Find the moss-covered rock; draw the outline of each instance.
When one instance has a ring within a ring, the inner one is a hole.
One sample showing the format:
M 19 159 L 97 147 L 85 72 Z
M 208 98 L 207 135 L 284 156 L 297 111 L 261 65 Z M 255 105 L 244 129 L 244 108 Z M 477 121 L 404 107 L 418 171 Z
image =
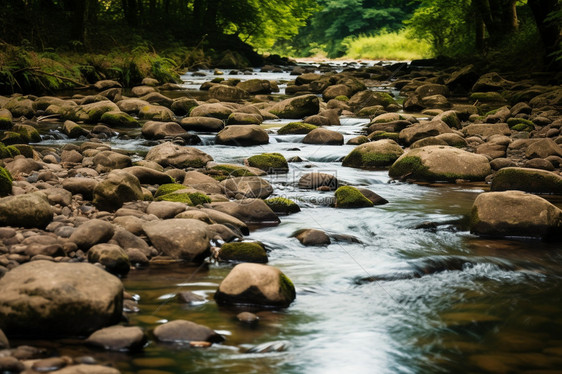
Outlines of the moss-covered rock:
M 222 246 L 218 256 L 219 261 L 236 262 L 268 263 L 268 256 L 262 243 L 256 242 L 233 242 L 231 243 L 226 243 Z
M 16 144 L 21 143 L 27 143 L 26 139 L 20 134 L 16 132 L 12 131 L 5 131 L 1 140 L 2 143 L 6 145 Z
M 13 127 L 12 131 L 19 133 L 24 141 L 22 142 L 25 143 L 37 143 L 41 141 L 41 137 L 38 131 L 33 126 L 21 124 L 18 124 Z
M 341 95 L 337 96 L 333 99 L 344 102 L 348 102 L 349 101 L 349 97 L 345 95 Z
M 336 208 L 355 208 L 372 207 L 374 204 L 361 193 L 357 188 L 350 186 L 343 186 L 338 188 L 335 192 L 336 203 L 335 204 Z
M 319 98 L 315 95 L 303 95 L 287 99 L 275 104 L 270 108 L 269 112 L 281 118 L 294 119 L 318 114 L 320 107 L 320 103 Z
M 484 180 L 486 176 L 491 173 L 491 168 L 487 158 L 485 156 L 472 153 L 456 148 L 448 146 L 427 146 L 420 148 L 412 149 L 405 153 L 393 164 L 389 170 L 390 177 L 400 179 L 406 178 L 423 181 L 454 181 L 458 179 L 477 181 Z
M 265 203 L 278 215 L 287 215 L 295 213 L 300 212 L 300 207 L 293 201 L 289 199 L 281 197 L 276 197 L 265 200 Z
M 210 169 L 212 172 L 210 176 L 219 181 L 229 178 L 234 177 L 257 176 L 256 174 L 244 167 L 230 164 L 221 164 L 210 167 Z
M 126 128 L 137 128 L 141 126 L 138 120 L 133 117 L 125 112 L 117 111 L 104 112 L 99 121 L 111 127 Z
M 292 122 L 282 127 L 278 130 L 278 134 L 280 135 L 295 134 L 307 134 L 313 130 L 317 128 L 317 126 L 309 124 L 302 122 Z
M 375 141 L 379 140 L 388 139 L 398 142 L 399 140 L 399 133 L 395 132 L 380 131 L 376 131 L 368 135 L 368 139 L 372 140 L 370 141 Z
M 506 101 L 502 95 L 500 93 L 496 92 L 475 92 L 470 95 L 470 99 L 477 101 L 484 102 L 498 102 L 505 103 Z
M 0 109 L 0 130 L 9 130 L 12 128 L 13 124 L 13 117 L 10 111 L 6 109 Z
M 289 169 L 287 161 L 283 155 L 279 153 L 263 153 L 265 154 L 256 155 L 252 156 L 247 159 L 248 165 L 265 171 L 268 173 L 286 173 Z
M 203 193 L 199 192 L 193 192 L 188 194 L 194 206 L 201 205 L 207 203 L 211 203 L 211 198 Z
M 394 141 L 389 139 L 379 140 L 380 141 L 371 142 L 360 145 L 350 152 L 343 160 L 342 165 L 348 167 L 352 167 L 366 169 L 374 169 L 392 165 L 403 153 L 403 149 Z
M 157 190 L 154 195 L 155 198 L 169 194 L 179 190 L 186 189 L 186 186 L 182 184 L 174 183 L 168 183 L 166 184 L 162 184 Z
M 100 263 L 109 272 L 116 275 L 125 275 L 129 272 L 131 264 L 130 263 L 129 258 L 125 250 L 118 245 L 106 243 L 102 243 L 93 246 L 88 251 L 88 262 L 93 263 Z
M 13 180 L 11 175 L 8 170 L 2 167 L 0 167 L 0 197 L 6 196 L 10 194 L 12 191 L 12 184 Z
M 509 118 L 507 121 L 508 126 L 513 130 L 518 131 L 525 131 L 529 132 L 535 129 L 535 126 L 533 122 L 529 120 L 522 118 Z
M 62 128 L 62 132 L 68 136 L 70 138 L 76 139 L 82 136 L 87 136 L 89 135 L 89 131 L 88 131 L 81 126 L 74 122 L 75 121 L 66 120 L 63 124 Z
M 155 199 L 158 201 L 163 201 L 180 202 L 192 206 L 194 205 L 190 198 L 190 194 L 188 193 L 167 193 L 169 194 L 162 195 Z M 184 188 L 185 190 L 185 185 Z
M 20 155 L 20 154 L 27 158 L 33 158 L 34 156 L 34 151 L 32 146 L 25 144 L 16 144 L 6 147 L 6 148 L 8 152 L 9 152 L 11 156 L 9 157 L 13 157 L 16 155 Z
M 562 177 L 555 173 L 549 171 L 536 169 L 513 167 L 507 167 L 498 171 L 493 180 L 491 186 L 491 191 L 519 190 L 534 193 L 545 193 L 562 194 Z
M 12 158 L 20 154 L 19 150 L 12 145 L 6 146 L 4 143 L 0 142 L 0 158 Z

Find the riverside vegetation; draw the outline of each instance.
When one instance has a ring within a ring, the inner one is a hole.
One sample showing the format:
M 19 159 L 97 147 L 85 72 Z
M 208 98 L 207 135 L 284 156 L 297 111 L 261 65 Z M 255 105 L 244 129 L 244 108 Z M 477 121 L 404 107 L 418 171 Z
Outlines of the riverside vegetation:
M 139 85 L 127 90 L 116 80 L 98 80 L 89 89 L 58 96 L 14 95 L 0 97 L 3 147 L 7 150 L 2 159 L 0 213 L 0 284 L 1 370 L 5 372 L 39 371 L 115 373 L 119 370 L 83 356 L 46 356 L 43 348 L 24 345 L 11 347 L 11 341 L 73 337 L 73 344 L 96 346 L 101 350 L 137 352 L 147 345 L 173 342 L 200 349 L 229 339 L 212 328 L 181 319 L 154 324 L 148 329 L 122 322 L 122 315 L 139 313 L 138 298 L 124 290 L 120 277 L 167 264 L 187 263 L 202 266 L 211 261 L 235 265 L 218 287 L 214 296 L 216 303 L 237 313 L 245 307 L 254 312 L 271 308 L 289 308 L 298 295 L 292 281 L 277 267 L 267 265 L 268 249 L 263 243 L 243 238 L 259 226 L 280 224 L 285 214 L 298 214 L 298 202 L 279 197 L 268 199 L 275 191 L 267 178 L 288 172 L 289 164 L 304 160 L 275 152 L 250 154 L 244 164 L 215 163 L 214 156 L 200 149 L 204 137 L 211 135 L 218 147 L 250 147 L 269 144 L 271 135 L 304 134 L 303 143 L 321 147 L 343 147 L 343 136 L 335 129 L 344 118 L 364 118 L 364 124 L 346 144 L 356 146 L 343 161 L 345 167 L 386 171 L 398 183 L 477 185 L 486 191 L 477 196 L 470 214 L 470 232 L 486 237 L 522 236 L 556 242 L 562 240 L 562 209 L 547 200 L 562 195 L 562 134 L 562 90 L 553 75 L 509 75 L 480 72 L 472 65 L 444 70 L 403 63 L 391 65 L 351 66 L 346 68 L 294 66 L 263 66 L 262 71 L 290 71 L 295 78 L 284 87 L 285 95 L 273 95 L 282 82 L 254 79 L 214 79 L 203 83 L 197 100 L 179 85 L 145 76 Z M 301 191 L 318 191 L 331 196 L 332 209 L 374 209 L 388 202 L 370 190 L 350 185 L 331 174 L 311 172 L 290 183 Z M 293 235 L 305 246 L 328 245 L 334 239 L 321 230 L 303 228 Z M 110 145 L 116 138 L 145 139 L 149 152 L 126 152 Z M 65 140 L 62 146 L 41 144 L 54 136 Z M 443 263 L 430 272 L 440 272 L 454 265 Z M 256 321 L 256 315 L 245 313 L 240 321 Z M 486 364 L 476 360 L 471 365 L 482 370 Z M 391 89 L 384 92 L 370 89 L 383 85 Z M 196 297 L 178 294 L 178 299 Z

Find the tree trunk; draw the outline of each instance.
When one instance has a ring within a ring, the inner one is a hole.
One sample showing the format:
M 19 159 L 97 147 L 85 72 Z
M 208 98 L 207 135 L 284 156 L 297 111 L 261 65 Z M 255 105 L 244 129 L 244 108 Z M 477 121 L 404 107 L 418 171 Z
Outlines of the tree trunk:
M 556 62 L 554 56 L 551 56 L 553 52 L 557 51 L 560 38 L 561 25 L 554 22 L 547 22 L 546 19 L 549 14 L 554 11 L 559 9 L 560 6 L 557 0 L 528 0 L 528 5 L 530 6 L 546 52 L 545 61 L 548 66 L 552 67 L 561 64 Z
M 203 26 L 206 33 L 211 36 L 216 36 L 218 33 L 217 19 L 220 2 L 220 0 L 207 0 L 207 5 L 205 13 L 203 20 L 204 25 Z
M 74 5 L 74 9 L 72 21 L 71 34 L 71 40 L 79 41 L 83 43 L 84 42 L 85 26 L 86 2 L 86 0 L 76 0 L 73 5 Z

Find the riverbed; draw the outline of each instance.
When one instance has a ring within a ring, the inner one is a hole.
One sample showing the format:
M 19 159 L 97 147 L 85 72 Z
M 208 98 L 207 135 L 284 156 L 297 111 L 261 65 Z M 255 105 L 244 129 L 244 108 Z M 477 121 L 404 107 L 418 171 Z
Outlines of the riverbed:
M 245 158 L 260 153 L 279 152 L 288 159 L 298 155 L 304 162 L 292 162 L 288 173 L 264 177 L 275 187 L 273 195 L 293 199 L 301 208 L 301 212 L 282 217 L 279 226 L 254 227 L 247 239 L 261 241 L 268 251 L 270 265 L 280 268 L 296 285 L 297 297 L 288 309 L 276 310 L 218 307 L 212 296 L 232 266 L 212 263 L 196 267 L 181 265 L 152 265 L 146 269 L 133 270 L 122 280 L 128 292 L 138 295 L 139 313 L 127 313 L 130 325 L 138 325 L 149 330 L 166 321 L 185 319 L 208 326 L 225 336 L 224 343 L 205 348 L 160 344 L 150 340 L 142 352 L 132 354 L 100 352 L 58 344 L 52 346 L 61 352 L 89 354 L 105 362 L 111 362 L 124 373 L 379 373 L 518 372 L 559 369 L 562 365 L 562 252 L 559 245 L 525 238 L 498 240 L 480 238 L 469 233 L 467 221 L 474 199 L 488 188 L 486 184 L 415 184 L 392 181 L 385 170 L 373 171 L 342 167 L 340 162 L 355 146 L 303 145 L 301 135 L 277 135 L 275 130 L 289 121 L 269 121 L 264 124 L 270 131 L 270 144 L 251 147 L 234 147 L 214 144 L 214 134 L 198 134 L 204 142 L 198 148 L 209 154 L 219 163 L 242 163 Z M 389 204 L 361 209 L 336 209 L 331 206 L 334 193 L 299 189 L 297 183 L 301 175 L 313 171 L 333 174 L 344 184 L 367 188 L 388 200 Z M 321 229 L 332 237 L 332 244 L 321 247 L 305 247 L 291 234 L 305 228 Z M 360 134 L 368 119 L 341 118 L 342 125 L 327 128 L 344 134 L 345 141 Z M 141 139 L 114 140 L 111 146 L 133 152 L 145 152 L 149 146 Z M 286 73 L 264 73 L 253 72 L 236 78 L 274 79 L 282 82 L 292 78 Z M 191 291 L 205 298 L 203 302 L 180 304 L 174 298 L 179 291 Z M 244 309 L 255 313 L 261 318 L 256 326 L 241 324 L 235 315 Z M 193 91 L 201 81 L 212 78 L 210 70 L 205 77 L 184 76 L 185 88 Z

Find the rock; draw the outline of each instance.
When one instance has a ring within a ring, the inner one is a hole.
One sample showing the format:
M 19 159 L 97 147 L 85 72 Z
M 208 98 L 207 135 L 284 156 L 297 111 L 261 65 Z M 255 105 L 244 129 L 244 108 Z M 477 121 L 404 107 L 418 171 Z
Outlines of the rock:
M 295 288 L 289 278 L 278 269 L 274 267 L 258 264 L 244 263 L 235 266 L 227 276 L 221 283 L 214 297 L 218 304 L 247 304 L 274 307 L 288 307 L 296 297 Z
M 38 234 L 26 238 L 20 243 L 25 249 L 24 253 L 28 256 L 32 257 L 35 256 L 49 256 L 51 257 L 64 256 L 63 246 L 64 242 L 55 236 Z
M 525 152 L 525 156 L 530 159 L 535 158 L 546 158 L 549 156 L 557 156 L 562 157 L 562 147 L 553 140 L 549 138 L 545 138 L 532 143 L 527 148 Z
M 303 143 L 308 144 L 338 145 L 342 145 L 344 141 L 344 138 L 342 134 L 338 132 L 321 128 L 316 128 L 307 134 L 303 140 Z
M 12 193 L 12 184 L 13 180 L 11 175 L 9 171 L 1 167 L 0 168 L 0 197 L 3 197 L 8 195 Z
M 6 164 L 5 169 L 8 170 L 11 175 L 26 174 L 30 174 L 34 171 L 37 171 L 43 169 L 43 165 L 40 163 L 34 160 L 26 158 L 16 158 L 15 160 Z
M 225 213 L 238 219 L 247 224 L 252 224 L 279 223 L 280 221 L 278 217 L 267 205 L 262 199 L 244 199 L 239 201 L 226 202 L 212 203 L 212 208 L 220 212 Z M 225 223 L 218 221 L 211 215 L 209 216 L 218 223 Z
M 132 161 L 130 157 L 117 152 L 109 151 L 103 151 L 96 154 L 93 159 L 94 167 L 97 172 L 100 173 L 108 172 L 115 169 L 121 169 L 126 168 L 132 165 Z
M 263 117 L 259 114 L 234 112 L 229 116 L 227 121 L 227 125 L 260 125 L 263 121 Z
M 243 90 L 252 95 L 263 94 L 271 94 L 272 90 L 271 82 L 267 80 L 253 79 L 248 80 L 239 82 L 236 87 Z
M 435 137 L 436 139 L 446 141 L 447 145 L 459 148 L 463 148 L 467 146 L 468 145 L 466 140 L 461 136 L 455 133 L 445 133 Z
M 244 235 L 249 235 L 249 228 L 244 222 L 237 218 L 229 214 L 213 209 L 204 208 L 199 210 L 206 214 L 210 219 L 218 224 L 222 224 Z
M 145 158 L 148 161 L 153 161 L 165 167 L 169 166 L 176 168 L 186 168 L 190 167 L 199 168 L 204 167 L 208 162 L 214 160 L 211 156 L 196 148 L 192 147 L 183 147 L 170 142 L 167 142 L 151 148 Z
M 447 109 L 451 107 L 452 106 L 451 104 L 445 96 L 441 95 L 430 95 L 432 96 L 427 96 L 422 98 L 421 101 L 423 106 L 427 108 L 438 109 Z
M 163 107 L 170 108 L 173 102 L 174 101 L 170 98 L 157 92 L 150 92 L 141 97 L 141 99 L 146 101 L 150 103 L 151 104 L 156 104 Z
M 204 174 L 197 171 L 188 171 L 185 175 L 183 181 L 183 185 L 191 187 L 209 194 L 220 194 L 223 192 L 220 183 L 216 180 L 209 176 Z
M 143 200 L 143 195 L 139 180 L 133 175 L 121 170 L 113 170 L 108 175 L 106 179 L 96 185 L 94 189 L 94 197 L 93 201 L 97 208 L 101 210 L 114 211 L 118 209 L 126 202 L 130 201 Z
M 280 128 L 277 132 L 279 135 L 296 134 L 307 134 L 313 130 L 317 128 L 317 126 L 316 126 L 302 122 L 292 122 Z
M 366 169 L 374 169 L 391 165 L 405 152 L 402 149 L 395 141 L 388 139 L 384 139 L 373 142 L 371 142 L 360 145 L 352 150 L 343 160 L 342 165 L 348 167 L 352 167 Z
M 369 190 L 365 188 L 357 188 L 365 197 L 373 203 L 373 205 L 383 205 L 388 203 L 388 200 L 385 199 L 372 191 Z
M 0 372 L 5 373 L 19 373 L 24 371 L 25 369 L 25 365 L 16 358 L 11 356 L 3 356 L 5 357 L 0 357 Z
M 194 341 L 195 342 L 205 341 L 207 342 L 216 343 L 224 341 L 223 337 L 211 329 L 205 326 L 197 324 L 193 322 L 185 320 L 174 320 L 156 327 L 153 332 L 156 339 L 162 342 L 177 343 Z
M 256 242 L 233 242 L 231 243 L 225 243 L 221 248 L 218 257 L 219 261 L 234 262 L 268 263 L 268 257 L 263 244 Z
M 222 104 L 218 103 L 214 103 L 212 104 L 204 104 L 196 107 L 192 109 L 190 113 L 190 117 L 210 117 L 222 120 L 227 120 L 229 116 L 233 111 L 233 110 L 226 106 Z
M 264 144 L 269 144 L 269 137 L 266 131 L 257 125 L 232 125 L 226 127 L 216 135 L 216 140 L 217 144 L 241 146 L 250 146 Z
M 248 325 L 254 326 L 255 325 L 259 322 L 259 317 L 256 315 L 252 313 L 248 312 L 242 312 L 238 314 L 237 313 L 236 318 L 238 321 Z
M 479 92 L 502 91 L 510 87 L 514 83 L 506 80 L 497 73 L 495 72 L 491 72 L 483 75 L 476 81 L 472 88 L 472 92 Z
M 194 304 L 202 303 L 205 302 L 205 297 L 201 296 L 190 291 L 185 291 L 183 292 L 179 292 L 176 296 L 177 301 L 181 303 Z
M 74 122 L 69 120 L 68 120 L 63 123 L 62 130 L 62 132 L 71 138 L 78 138 L 82 136 L 87 137 L 90 133 L 81 126 Z
M 138 114 L 141 110 L 145 106 L 149 107 L 150 105 L 147 101 L 135 98 L 131 98 L 127 99 L 124 99 L 117 102 L 117 105 L 120 110 L 127 113 L 133 113 Z
M 343 186 L 338 188 L 335 192 L 335 196 L 336 200 L 335 207 L 338 208 L 353 208 L 372 207 L 373 203 L 366 197 L 356 188 L 351 186 Z
M 98 182 L 94 179 L 90 178 L 78 177 L 73 178 L 68 178 L 64 179 L 62 184 L 63 188 L 69 191 L 74 195 L 77 194 L 81 194 L 84 199 L 89 200 L 93 199 L 93 193 L 94 189 Z
M 508 136 L 511 135 L 511 131 L 506 123 L 498 123 L 496 124 L 471 124 L 467 126 L 462 129 L 463 134 L 467 137 L 478 135 L 485 137 L 489 137 L 493 135 L 504 135 Z
M 265 200 L 265 203 L 272 209 L 275 214 L 280 215 L 287 215 L 295 213 L 300 212 L 300 207 L 292 200 L 281 197 L 276 197 Z
M 438 120 L 439 121 L 430 121 L 428 122 L 424 121 L 413 125 L 400 131 L 399 136 L 400 140 L 406 144 L 409 145 L 421 139 L 432 136 L 435 136 L 446 133 L 452 133 L 452 129 L 443 122 Z
M 0 130 L 10 130 L 13 126 L 13 118 L 12 114 L 8 109 L 4 109 L 0 108 Z
M 517 190 L 534 193 L 547 193 L 562 194 L 562 177 L 555 173 L 549 171 L 536 169 L 513 167 L 507 167 L 498 171 L 493 180 L 491 186 L 491 191 L 498 191 Z
M 431 181 L 454 181 L 458 179 L 473 180 L 484 180 L 486 176 L 491 173 L 491 168 L 487 158 L 484 156 L 475 154 L 452 147 L 442 146 L 427 146 L 420 148 L 410 150 L 405 153 L 393 164 L 389 170 L 389 176 L 393 178 L 400 179 L 407 178 L 416 180 Z
M 287 173 L 289 169 L 287 161 L 283 155 L 279 153 L 263 153 L 263 154 L 251 156 L 246 160 L 248 165 L 262 170 L 270 174 L 276 174 Z
M 69 240 L 74 243 L 80 248 L 84 250 L 88 250 L 91 247 L 99 243 L 106 243 L 111 239 L 115 232 L 113 225 L 109 222 L 98 219 L 93 219 L 83 223 L 75 229 Z
M 226 193 L 227 197 L 239 199 L 250 198 L 258 198 L 262 199 L 266 198 L 272 194 L 273 188 L 269 182 L 257 176 L 250 176 L 248 177 L 237 177 L 225 179 L 220 184 Z
M 142 127 L 142 136 L 148 139 L 163 139 L 169 137 L 180 137 L 187 134 L 186 130 L 176 122 L 167 122 L 147 121 Z
M 331 190 L 336 190 L 338 187 L 338 181 L 336 177 L 330 174 L 316 172 L 304 174 L 299 180 L 298 185 L 299 188 L 308 189 L 316 189 L 320 187 L 327 187 Z
M 155 248 L 170 257 L 198 263 L 202 262 L 210 253 L 210 248 L 209 239 L 207 232 L 207 224 L 198 220 L 192 219 L 170 219 L 165 221 L 148 222 L 143 225 L 143 229 Z
M 91 263 L 101 263 L 107 271 L 113 274 L 124 276 L 129 272 L 131 265 L 127 253 L 119 245 L 105 243 L 92 246 L 88 251 L 88 261 Z
M 317 114 L 320 109 L 319 100 L 316 95 L 304 95 L 286 99 L 273 105 L 269 110 L 269 112 L 276 115 L 280 118 L 291 119 L 300 119 L 308 116 Z
M 156 89 L 152 86 L 136 86 L 131 89 L 131 93 L 133 96 L 140 97 L 148 94 L 152 92 L 156 92 Z
M 157 121 L 162 121 L 164 122 L 173 121 L 175 116 L 173 112 L 168 108 L 163 106 L 157 105 L 153 105 L 149 104 L 141 107 L 138 113 L 139 118 L 141 119 Z
M 33 102 L 29 99 L 23 96 L 18 96 L 10 98 L 3 106 L 5 109 L 9 110 L 14 117 L 20 117 L 24 116 L 28 118 L 32 118 L 35 113 L 33 106 Z
M 166 201 L 154 201 L 156 202 L 151 202 L 147 208 L 147 214 L 151 214 L 161 219 L 166 219 L 174 217 L 180 213 L 186 211 L 186 204 L 178 202 Z
M 34 228 L 45 228 L 53 219 L 53 211 L 44 194 L 40 193 L 30 193 L 21 195 L 11 196 L 0 198 L 0 226 L 8 226 Z
M 122 170 L 138 178 L 141 184 L 162 184 L 173 183 L 174 179 L 167 174 L 163 172 L 151 168 L 140 166 L 131 166 Z
M 6 336 L 2 330 L 0 330 L 0 350 L 8 349 L 10 348 L 10 344 Z
M 105 328 L 96 331 L 87 338 L 86 343 L 106 350 L 115 351 L 135 351 L 141 349 L 147 340 L 146 336 L 141 328 L 136 326 L 127 327 L 123 326 L 113 326 Z
M 491 160 L 498 158 L 502 158 L 506 156 L 507 145 L 504 145 L 492 142 L 488 142 L 480 145 L 476 148 L 476 153 L 481 154 L 487 156 Z
M 33 261 L 19 266 L 6 273 L 0 280 L 0 287 L 3 291 L 0 295 L 0 326 L 7 334 L 22 335 L 33 337 L 48 336 L 79 336 L 118 322 L 121 318 L 123 298 L 123 286 L 119 279 L 91 264 L 79 263 L 56 263 L 48 261 Z
M 180 97 L 175 99 L 171 105 L 171 109 L 175 115 L 180 116 L 190 115 L 189 114 L 193 108 L 199 106 L 198 102 L 194 99 L 186 97 Z
M 530 160 L 525 161 L 524 165 L 522 165 L 526 168 L 528 168 L 539 169 L 549 171 L 554 171 L 555 169 L 553 165 L 550 161 L 546 159 L 535 158 Z
M 249 94 L 244 90 L 240 88 L 221 84 L 217 84 L 209 89 L 209 97 L 216 99 L 220 101 L 234 102 L 238 102 L 249 98 Z
M 304 246 L 323 246 L 331 244 L 331 240 L 323 231 L 314 229 L 306 229 L 302 230 L 299 230 L 292 235 L 298 239 Z
M 540 197 L 519 191 L 506 191 L 504 192 L 492 192 L 480 194 L 476 199 L 472 208 L 470 224 L 470 231 L 478 235 L 498 237 L 515 236 L 532 237 L 550 240 L 562 240 L 562 210 Z
M 224 121 L 220 119 L 211 117 L 186 117 L 181 120 L 180 125 L 183 129 L 189 131 L 212 132 L 218 132 L 224 128 Z
M 432 83 L 427 83 L 429 84 L 424 84 L 420 86 L 415 89 L 415 94 L 419 96 L 420 98 L 424 98 L 429 96 L 436 95 L 449 96 L 450 92 L 449 93 L 449 88 L 445 85 L 438 84 Z
M 380 105 L 382 105 L 386 110 L 393 105 L 397 105 L 396 101 L 392 97 L 392 96 L 385 92 L 374 91 L 366 90 L 357 93 L 351 97 L 347 103 L 351 108 L 352 112 L 357 112 L 366 107 Z
M 138 120 L 126 113 L 119 110 L 115 111 L 110 111 L 103 113 L 99 121 L 100 122 L 105 124 L 112 128 L 137 128 L 141 126 Z

